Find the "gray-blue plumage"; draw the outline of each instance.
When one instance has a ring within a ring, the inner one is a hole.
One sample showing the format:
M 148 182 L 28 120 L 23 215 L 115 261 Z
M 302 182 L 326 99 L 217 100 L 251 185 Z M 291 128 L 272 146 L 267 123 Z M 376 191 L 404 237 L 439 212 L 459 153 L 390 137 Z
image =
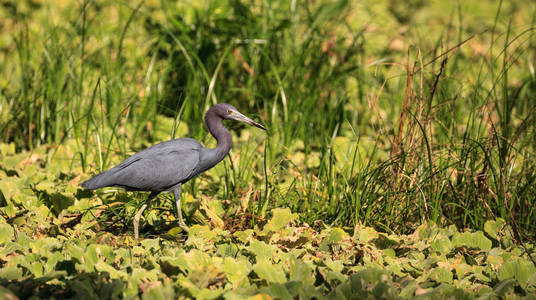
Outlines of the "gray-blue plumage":
M 209 150 L 201 145 L 198 141 L 187 138 L 183 138 L 160 143 L 137 153 L 128 158 L 116 166 L 96 176 L 82 184 L 83 187 L 91 190 L 103 187 L 121 187 L 133 191 L 148 191 L 159 192 L 166 191 L 176 185 L 187 181 L 197 174 L 196 169 L 203 167 L 198 165 L 201 160 L 200 157 L 207 154 L 202 152 Z
M 151 193 L 147 201 L 138 212 L 134 219 L 135 236 L 138 237 L 138 223 L 142 212 L 150 205 L 150 201 L 161 192 L 173 191 L 176 200 L 179 223 L 183 229 L 188 230 L 182 219 L 180 207 L 180 193 L 181 185 L 201 173 L 211 168 L 225 158 L 232 145 L 232 138 L 230 133 L 222 124 L 222 119 L 231 119 L 247 123 L 266 130 L 263 126 L 246 117 L 229 104 L 221 103 L 209 109 L 205 116 L 205 122 L 209 131 L 218 141 L 217 147 L 210 149 L 203 147 L 198 141 L 188 138 L 175 139 L 154 145 L 131 156 L 116 166 L 82 183 L 83 187 L 90 190 L 106 187 L 119 187 L 134 191 L 150 191 Z

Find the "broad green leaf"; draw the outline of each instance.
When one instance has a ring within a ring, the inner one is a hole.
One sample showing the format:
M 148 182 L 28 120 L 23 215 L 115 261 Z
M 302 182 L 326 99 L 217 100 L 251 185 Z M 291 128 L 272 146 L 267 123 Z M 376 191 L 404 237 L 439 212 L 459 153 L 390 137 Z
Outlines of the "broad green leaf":
M 327 258 L 324 263 L 325 263 L 328 268 L 337 273 L 341 273 L 344 267 L 344 266 L 342 262 L 338 260 L 337 261 L 333 261 L 331 258 Z
M 10 156 L 15 154 L 15 143 L 11 142 L 9 143 L 0 143 L 0 154 L 3 156 Z
M 14 231 L 12 227 L 10 225 L 6 224 L 1 224 L 0 222 L 0 244 L 4 244 L 5 242 L 10 241 L 14 238 Z
M 89 280 L 82 278 L 80 279 L 75 280 L 71 283 L 71 287 L 77 296 L 81 297 L 87 297 L 87 299 L 99 299 L 99 297 L 97 293 Z
M 401 291 L 399 295 L 400 296 L 407 299 L 413 298 L 415 295 L 415 291 L 418 287 L 419 286 L 416 280 L 410 279 L 406 281 L 405 281 L 401 289 Z
M 260 278 L 265 280 L 269 283 L 282 283 L 286 281 L 286 278 L 285 274 L 279 265 L 268 263 L 270 262 L 262 261 L 253 266 L 253 270 Z
M 159 247 L 160 239 L 156 238 L 157 239 L 145 239 L 142 241 L 141 242 L 141 246 L 147 250 L 148 251 L 157 250 Z
M 233 234 L 235 237 L 239 239 L 239 241 L 245 244 L 246 243 L 251 239 L 254 233 L 254 230 L 250 229 L 249 229 L 242 231 L 238 231 Z
M 75 201 L 73 197 L 64 194 L 59 192 L 42 191 L 40 194 L 45 201 L 45 203 L 57 217 L 64 209 L 66 209 L 75 203 Z
M 455 269 L 457 277 L 460 279 L 461 279 L 473 273 L 473 267 L 465 263 L 458 263 L 451 266 Z
M 85 264 L 91 267 L 95 265 L 99 260 L 98 255 L 97 245 L 96 244 L 92 244 L 90 245 L 89 245 L 85 252 L 82 259 L 83 259 L 84 264 Z
M 252 240 L 250 243 L 249 247 L 247 249 L 257 256 L 256 257 L 257 261 L 271 260 L 272 258 L 277 256 L 278 250 L 277 246 L 267 244 L 261 241 L 256 240 Z
M 197 288 L 202 289 L 208 288 L 213 286 L 218 283 L 222 284 L 225 280 L 225 276 L 223 272 L 219 268 L 219 264 L 215 264 L 213 265 L 209 265 L 198 268 L 195 269 L 188 274 L 188 278 Z
M 221 269 L 225 274 L 228 280 L 232 283 L 235 288 L 239 285 L 240 282 L 247 279 L 247 277 L 251 270 L 251 264 L 246 260 L 237 260 L 227 257 L 223 259 Z
M 485 222 L 484 226 L 484 230 L 488 236 L 495 240 L 500 242 L 504 247 L 510 247 L 513 243 L 513 239 L 512 234 L 511 227 L 506 224 L 505 220 L 501 218 L 497 218 L 496 220 L 489 220 Z
M 196 274 L 192 279 L 188 278 L 181 274 L 179 274 L 177 281 L 178 285 L 181 289 L 185 289 L 196 299 L 214 299 L 218 297 L 223 293 L 223 289 L 213 289 L 211 290 L 206 288 L 208 282 L 205 280 L 210 280 L 210 278 L 198 278 Z M 191 280 L 200 280 L 204 282 L 194 282 Z
M 518 283 L 516 279 L 510 278 L 511 279 L 506 279 L 498 283 L 493 289 L 496 295 L 500 297 L 504 297 L 506 293 L 510 292 L 516 285 Z
M 428 278 L 435 281 L 439 283 L 452 283 L 453 279 L 453 275 L 451 271 L 442 267 L 436 267 L 431 270 L 428 276 Z
M 9 205 L 12 201 L 12 198 L 16 195 L 20 193 L 20 189 L 19 185 L 20 183 L 20 179 L 13 177 L 10 177 L 0 180 L 0 190 L 2 193 L 4 199 L 5 205 Z
M 17 281 L 22 280 L 23 274 L 23 270 L 17 266 L 6 266 L 0 269 L 0 278 L 2 278 L 8 280 L 15 280 Z
M 290 294 L 285 285 L 276 283 L 272 283 L 266 287 L 263 287 L 261 290 L 262 293 L 265 293 L 269 295 L 274 299 L 291 300 L 293 299 L 292 295 Z
M 528 260 L 518 259 L 506 260 L 503 265 L 499 268 L 498 275 L 498 279 L 502 281 L 507 279 L 514 278 L 522 288 L 526 288 L 530 278 L 536 273 L 536 267 Z
M 35 187 L 36 190 L 48 193 L 49 194 L 55 193 L 57 191 L 58 185 L 51 181 L 40 181 Z
M 102 261 L 98 261 L 94 266 L 95 270 L 99 272 L 105 272 L 109 273 L 111 278 L 124 279 L 128 277 L 128 274 L 122 271 L 116 270 L 115 268 L 108 264 Z
M 196 249 L 193 249 L 187 253 L 181 254 L 179 258 L 180 263 L 177 265 L 185 267 L 190 271 L 208 266 L 212 264 L 212 258 L 207 253 L 200 251 Z
M 299 216 L 297 214 L 291 213 L 290 209 L 286 208 L 282 209 L 281 208 L 277 208 L 272 211 L 272 217 L 264 227 L 262 232 L 264 233 L 275 232 L 279 231 L 289 223 L 296 220 Z
M 265 294 L 260 295 L 259 293 L 259 289 L 255 287 L 250 287 L 246 288 L 241 288 L 237 289 L 229 290 L 224 293 L 223 298 L 226 300 L 241 300 L 246 299 L 265 300 L 269 300 L 273 299 L 269 296 Z
M 2 160 L 2 164 L 6 169 L 11 170 L 19 169 L 21 166 L 21 162 L 28 158 L 28 154 L 24 152 L 23 153 L 19 153 L 8 156 L 3 158 Z
M 65 253 L 70 257 L 75 258 L 76 260 L 80 262 L 84 262 L 85 260 L 84 255 L 85 257 L 84 251 L 83 249 L 76 245 L 72 243 L 68 243 L 67 245 L 66 243 L 66 249 Z
M 496 220 L 489 220 L 485 222 L 484 227 L 484 231 L 492 238 L 497 239 L 498 237 L 498 225 Z
M 196 299 L 217 299 L 222 295 L 224 291 L 221 289 L 211 289 L 205 288 L 203 289 L 202 289 L 195 295 Z
M 441 237 L 434 239 L 430 244 L 430 248 L 434 251 L 438 252 L 442 254 L 446 254 L 450 252 L 451 251 L 453 247 L 451 241 L 446 237 Z
M 147 289 L 149 290 L 143 291 L 141 299 L 146 300 L 163 300 L 170 299 L 174 298 L 175 292 L 174 294 L 173 287 L 170 285 L 163 285 L 159 283 L 161 282 L 150 282 L 149 284 L 154 285 L 151 287 Z
M 338 245 L 345 239 L 349 239 L 349 235 L 343 230 L 339 228 L 329 228 L 331 229 L 327 229 L 322 233 L 327 233 L 326 237 L 323 241 L 319 249 L 319 250 L 324 251 L 328 251 L 330 246 L 333 245 Z
M 290 260 L 289 277 L 290 281 L 294 281 L 303 283 L 305 285 L 310 285 L 310 286 L 314 285 L 315 279 L 314 273 L 314 269 L 304 262 L 296 257 L 292 256 Z
M 452 243 L 454 247 L 461 247 L 474 248 L 484 250 L 488 250 L 492 248 L 492 243 L 489 239 L 484 236 L 483 232 L 479 231 L 473 233 L 469 232 L 459 233 L 455 234 L 452 239 Z
M 229 256 L 236 257 L 240 249 L 238 247 L 235 243 L 222 243 L 224 244 L 219 244 L 215 247 L 217 248 L 216 252 L 218 256 L 224 257 Z
M 332 271 L 328 269 L 318 268 L 321 269 L 325 274 L 325 276 L 327 280 L 330 284 L 335 284 L 341 282 L 345 282 L 343 281 L 347 280 L 347 276 L 346 276 L 340 272 L 336 271 Z
M 161 269 L 163 273 L 169 276 L 177 275 L 181 270 L 185 271 L 190 269 L 184 257 L 174 257 L 166 256 L 160 258 L 159 263 Z
M 206 225 L 195 225 L 190 228 L 188 235 L 188 239 L 185 244 L 189 246 L 192 246 L 200 250 L 204 250 L 210 247 L 213 239 L 215 239 L 218 235 L 218 231 L 213 229 Z
M 42 238 L 31 242 L 29 246 L 32 251 L 32 253 L 47 254 L 57 249 L 61 248 L 61 244 L 60 241 L 55 238 L 47 237 L 46 238 Z
M 377 231 L 370 227 L 358 227 L 356 226 L 354 233 L 354 238 L 355 238 L 361 242 L 366 243 L 378 237 L 378 233 Z
M 431 238 L 432 237 L 436 237 L 439 232 L 439 230 L 436 224 L 432 222 L 425 222 L 419 226 L 415 231 L 412 236 L 416 241 L 420 241 Z
M 339 285 L 329 296 L 329 298 L 336 299 L 391 299 L 395 297 L 393 292 L 386 283 L 389 281 L 389 277 L 385 271 L 373 268 L 368 268 L 351 275 L 347 280 Z
M 395 258 L 396 257 L 396 253 L 394 249 L 389 248 L 387 249 L 383 249 L 382 251 L 384 256 L 392 258 Z
M 345 237 L 348 237 L 348 234 L 343 230 L 339 228 L 334 228 L 329 231 L 329 235 L 327 237 L 324 241 L 325 243 L 330 244 L 338 243 L 342 241 Z
M 37 277 L 36 278 L 43 276 L 44 273 L 43 264 L 41 261 L 37 260 L 30 263 L 25 264 L 24 266 L 32 273 L 33 277 Z
M 157 281 L 158 279 L 158 275 L 159 271 L 156 269 L 148 270 L 141 268 L 133 268 L 132 272 L 128 275 L 127 275 L 129 279 L 133 282 L 137 282 L 138 283 L 143 280 L 144 281 Z

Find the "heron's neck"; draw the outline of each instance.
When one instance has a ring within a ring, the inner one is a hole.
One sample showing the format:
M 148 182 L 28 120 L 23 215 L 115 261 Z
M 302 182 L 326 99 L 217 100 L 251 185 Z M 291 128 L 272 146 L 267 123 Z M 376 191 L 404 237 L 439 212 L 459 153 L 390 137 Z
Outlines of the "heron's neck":
M 232 145 L 232 137 L 229 131 L 223 126 L 222 122 L 222 118 L 213 110 L 209 109 L 205 116 L 205 122 L 209 131 L 213 137 L 217 140 L 217 146 L 211 150 L 215 152 L 214 159 L 218 162 L 225 158 L 225 157 L 230 150 Z

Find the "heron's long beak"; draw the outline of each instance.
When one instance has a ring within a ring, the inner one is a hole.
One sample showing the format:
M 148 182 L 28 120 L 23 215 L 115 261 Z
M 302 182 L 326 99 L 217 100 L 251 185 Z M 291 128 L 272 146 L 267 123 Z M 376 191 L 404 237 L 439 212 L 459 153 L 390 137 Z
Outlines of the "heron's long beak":
M 249 124 L 264 130 L 267 130 L 264 126 L 256 122 L 237 111 L 233 110 L 232 111 L 232 112 L 228 117 L 231 119 Z

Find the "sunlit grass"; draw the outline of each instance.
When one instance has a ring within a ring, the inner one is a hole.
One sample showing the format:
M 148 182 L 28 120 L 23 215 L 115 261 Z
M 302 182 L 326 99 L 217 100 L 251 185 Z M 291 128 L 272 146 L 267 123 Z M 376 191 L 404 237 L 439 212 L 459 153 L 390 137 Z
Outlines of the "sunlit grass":
M 316 3 L 256 1 L 245 5 L 236 0 L 187 5 L 166 1 L 149 1 L 138 6 L 121 2 L 83 1 L 57 7 L 52 3 L 21 1 L 2 7 L 0 106 L 2 142 L 14 142 L 18 151 L 44 145 L 57 146 L 74 139 L 79 151 L 73 155 L 73 164 L 82 166 L 83 176 L 108 168 L 132 152 L 172 137 L 191 136 L 210 146 L 214 145 L 201 120 L 206 109 L 215 102 L 229 102 L 269 126 L 267 134 L 229 124 L 235 133 L 235 146 L 227 161 L 184 188 L 189 195 L 208 194 L 216 200 L 231 200 L 235 208 L 247 199 L 244 209 L 263 218 L 270 207 L 289 207 L 308 223 L 318 220 L 348 228 L 362 223 L 385 231 L 410 232 L 424 220 L 480 229 L 487 219 L 505 218 L 524 239 L 534 235 L 534 182 L 536 178 L 534 100 L 536 84 L 535 69 L 534 4 L 528 2 L 481 4 L 476 1 L 460 4 L 446 2 L 398 4 L 392 1 L 358 3 L 342 1 Z M 124 218 L 133 209 L 119 210 Z M 44 17 L 55 10 L 53 18 Z M 130 204 L 139 205 L 141 198 Z

